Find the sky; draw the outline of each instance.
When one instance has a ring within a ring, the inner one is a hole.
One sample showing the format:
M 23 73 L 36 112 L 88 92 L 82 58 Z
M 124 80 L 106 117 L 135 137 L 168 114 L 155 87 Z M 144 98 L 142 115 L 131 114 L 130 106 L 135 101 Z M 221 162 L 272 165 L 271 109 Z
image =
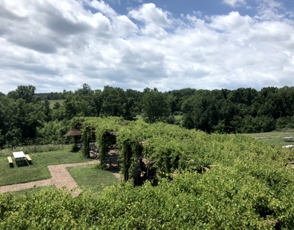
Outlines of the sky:
M 221 89 L 254 88 L 294 86 L 294 0 L 159 0 L 155 1 L 131 0 L 0 0 L 0 92 L 6 94 L 21 85 L 34 85 L 37 93 L 59 92 L 80 89 L 85 82 L 93 89 L 103 89 L 106 85 L 128 89 L 142 90 L 147 87 L 165 91 L 187 88 L 204 89 Z

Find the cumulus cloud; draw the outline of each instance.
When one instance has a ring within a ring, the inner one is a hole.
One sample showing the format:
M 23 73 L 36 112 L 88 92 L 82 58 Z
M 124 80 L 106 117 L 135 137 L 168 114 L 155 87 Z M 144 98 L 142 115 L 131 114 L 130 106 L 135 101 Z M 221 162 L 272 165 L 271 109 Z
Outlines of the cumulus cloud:
M 171 24 L 171 20 L 168 17 L 169 12 L 164 11 L 161 9 L 157 8 L 155 4 L 151 3 L 147 3 L 149 4 L 144 4 L 138 9 L 134 9 L 129 12 L 129 16 L 137 20 L 142 21 L 147 24 L 155 24 L 159 26 L 165 27 L 170 25 Z
M 258 6 L 258 13 L 256 16 L 257 19 L 264 20 L 279 20 L 283 18 L 284 16 L 284 15 L 279 13 L 279 9 L 283 9 L 283 7 L 281 3 L 277 1 L 273 0 L 260 0 Z
M 259 88 L 267 86 L 281 86 L 293 84 L 294 66 L 294 22 L 287 15 L 282 5 L 273 0 L 267 5 L 264 0 L 260 2 L 255 15 L 243 15 L 236 10 L 223 15 L 206 15 L 204 21 L 200 14 L 183 15 L 179 18 L 152 3 L 142 4 L 138 7 L 130 9 L 126 15 L 119 14 L 104 1 L 90 0 L 38 0 L 14 1 L 2 0 L 0 11 L 0 70 L 0 91 L 5 93 L 15 89 L 19 85 L 35 85 L 38 92 L 46 92 L 68 90 L 74 90 L 81 87 L 83 83 L 89 84 L 92 89 L 101 88 L 106 85 L 141 90 L 147 87 L 151 88 L 156 87 L 163 91 L 188 87 L 210 89 L 248 87 Z M 225 1 L 235 7 L 246 2 L 245 1 Z
M 246 4 L 245 0 L 223 0 L 223 3 L 232 7 L 234 7 L 241 6 Z

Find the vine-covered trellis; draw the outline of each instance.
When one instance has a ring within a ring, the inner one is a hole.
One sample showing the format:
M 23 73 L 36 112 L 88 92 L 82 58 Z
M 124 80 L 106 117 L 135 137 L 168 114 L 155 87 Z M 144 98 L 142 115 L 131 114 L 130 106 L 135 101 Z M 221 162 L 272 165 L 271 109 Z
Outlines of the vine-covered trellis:
M 142 121 L 126 121 L 119 117 L 97 118 L 98 117 L 76 118 L 78 120 L 83 120 L 82 136 L 84 143 L 84 154 L 87 155 L 89 150 L 88 147 L 89 139 L 94 133 L 99 150 L 99 155 L 102 169 L 107 167 L 106 157 L 110 147 L 115 144 L 119 153 L 120 171 L 125 181 L 135 177 L 137 166 L 143 162 L 146 166 L 146 172 L 152 168 L 157 170 L 157 174 L 167 174 L 182 170 L 196 171 L 200 172 L 212 165 L 222 164 L 223 165 L 229 165 L 233 164 L 230 154 L 226 153 L 231 152 L 237 155 L 247 150 L 251 154 L 262 155 L 259 153 L 274 152 L 278 154 L 283 150 L 269 151 L 270 148 L 276 148 L 266 144 L 257 151 L 255 147 L 257 141 L 252 138 L 241 135 L 225 135 L 213 134 L 209 135 L 203 132 L 194 130 L 188 130 L 180 127 L 162 123 L 148 124 Z

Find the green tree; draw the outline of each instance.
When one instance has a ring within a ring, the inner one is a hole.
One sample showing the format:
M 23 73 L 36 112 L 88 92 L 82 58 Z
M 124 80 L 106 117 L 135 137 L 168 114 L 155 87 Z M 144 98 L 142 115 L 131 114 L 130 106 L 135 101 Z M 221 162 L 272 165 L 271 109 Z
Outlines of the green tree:
M 34 97 L 36 88 L 35 87 L 31 85 L 27 86 L 21 86 L 23 85 L 19 86 L 18 86 L 16 90 L 14 91 L 9 92 L 7 96 L 15 100 L 20 99 L 24 99 L 26 103 L 33 102 L 35 98 Z
M 68 119 L 72 119 L 73 117 L 80 116 L 98 116 L 100 108 L 97 102 L 99 103 L 99 96 L 100 96 L 99 92 L 91 90 L 89 85 L 85 84 L 84 83 L 82 88 L 77 90 L 73 93 L 68 93 L 66 94 L 66 98 L 62 106 L 53 113 L 55 117 L 59 117 L 59 121 L 60 119 L 64 114 L 64 118 Z M 98 112 L 97 110 L 98 107 Z
M 153 90 L 147 89 L 144 90 L 144 94 L 142 103 L 143 107 L 143 117 L 145 121 L 149 123 L 153 123 L 159 121 L 166 121 L 166 120 L 170 114 L 170 107 L 168 101 L 168 94 L 160 92 L 155 88 Z
M 183 104 L 182 109 L 184 114 L 183 121 L 183 126 L 187 128 L 191 128 L 191 124 L 193 124 L 194 128 L 202 130 L 209 133 L 213 131 L 219 120 L 219 110 L 217 101 L 212 92 L 207 90 L 198 90 L 193 97 L 186 100 Z M 190 127 L 186 127 L 187 124 Z
M 102 94 L 102 101 L 101 116 L 120 116 L 128 120 L 132 119 L 134 115 L 134 114 L 131 113 L 131 108 L 132 102 L 131 98 L 129 101 L 124 90 L 120 88 L 116 87 L 116 88 L 108 86 L 105 86 L 103 91 Z

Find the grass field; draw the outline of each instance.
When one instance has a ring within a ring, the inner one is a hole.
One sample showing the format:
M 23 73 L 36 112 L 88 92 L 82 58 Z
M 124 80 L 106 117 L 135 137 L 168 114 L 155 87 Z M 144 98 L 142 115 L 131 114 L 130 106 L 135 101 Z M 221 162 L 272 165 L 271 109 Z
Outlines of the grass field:
M 100 194 L 105 186 L 115 185 L 113 184 L 119 183 L 119 179 L 116 178 L 111 172 L 99 169 L 96 165 L 85 165 L 87 166 L 71 167 L 67 168 L 70 173 L 80 187 L 81 187 L 85 190 L 89 190 L 94 193 Z
M 259 140 L 269 142 L 267 143 L 274 144 L 280 146 L 290 145 L 294 145 L 294 142 L 286 142 L 284 141 L 284 137 L 288 137 L 290 136 L 294 137 L 294 130 L 289 130 L 287 131 L 276 131 L 263 133 L 259 133 L 245 134 L 243 135 L 248 135 L 253 137 Z
M 69 148 L 63 150 L 29 154 L 32 159 L 33 164 L 28 166 L 18 167 L 14 160 L 14 167 L 10 168 L 6 157 L 0 157 L 0 186 L 5 185 L 20 183 L 39 180 L 47 179 L 51 177 L 50 173 L 47 167 L 49 165 L 56 165 L 61 164 L 83 162 L 90 161 L 90 159 L 85 158 L 80 152 L 76 153 L 70 152 Z
M 49 100 L 50 106 L 51 110 L 52 109 L 55 103 L 58 102 L 61 106 L 63 104 L 64 100 L 65 99 L 61 99 L 59 100 Z
M 25 195 L 32 196 L 36 193 L 44 189 L 56 189 L 56 188 L 53 184 L 52 186 L 36 187 L 28 189 L 21 190 L 19 191 L 15 191 L 11 192 L 14 196 L 17 195 L 17 196 L 20 195 L 18 196 Z

